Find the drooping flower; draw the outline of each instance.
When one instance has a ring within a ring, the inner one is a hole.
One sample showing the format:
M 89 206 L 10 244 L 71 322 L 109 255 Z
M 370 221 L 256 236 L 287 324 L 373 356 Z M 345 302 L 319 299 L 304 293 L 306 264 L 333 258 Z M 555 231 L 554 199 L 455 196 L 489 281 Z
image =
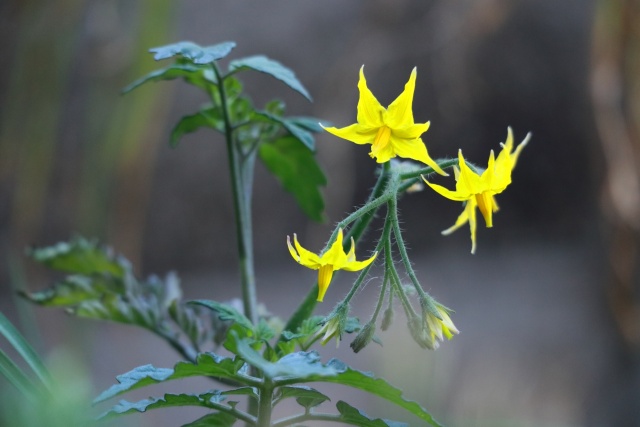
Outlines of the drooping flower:
M 440 318 L 439 318 L 434 314 L 430 312 L 426 314 L 426 326 L 428 330 L 428 340 L 431 345 L 429 348 L 436 350 L 439 346 L 439 342 L 443 341 L 445 337 L 449 340 L 453 338 L 454 335 L 459 334 L 459 330 L 454 325 L 449 315 L 450 310 L 439 303 L 435 302 L 436 309 Z
M 351 240 L 351 247 L 348 253 L 345 253 L 343 247 L 343 232 L 340 228 L 336 240 L 326 252 L 320 256 L 305 249 L 299 244 L 296 233 L 294 236 L 294 241 L 295 249 L 291 242 L 289 236 L 287 236 L 287 244 L 292 257 L 300 264 L 311 269 L 319 270 L 318 279 L 319 292 L 317 300 L 321 302 L 330 284 L 332 278 L 333 272 L 337 270 L 358 271 L 369 265 L 376 258 L 377 252 L 370 258 L 364 261 L 356 261 L 355 250 L 355 244 L 353 238 Z
M 324 129 L 339 137 L 358 144 L 372 144 L 370 156 L 380 163 L 384 163 L 397 156 L 417 160 L 431 167 L 438 173 L 445 176 L 447 175 L 429 155 L 426 147 L 420 136 L 429 128 L 430 123 L 415 123 L 412 111 L 412 102 L 415 88 L 416 74 L 416 67 L 412 72 L 403 92 L 385 109 L 379 102 L 368 88 L 363 70 L 364 66 L 360 69 L 360 75 L 358 86 L 360 95 L 357 110 L 357 123 L 343 128 L 328 127 Z
M 493 227 L 492 214 L 498 211 L 498 206 L 494 196 L 504 191 L 511 182 L 511 173 L 516 164 L 519 154 L 529 141 L 530 134 L 513 150 L 513 136 L 511 128 L 509 128 L 506 142 L 502 145 L 502 149 L 496 159 L 493 150 L 491 151 L 487 169 L 479 173 L 467 165 L 460 149 L 458 154 L 459 168 L 454 168 L 456 183 L 456 190 L 452 191 L 442 186 L 425 181 L 430 187 L 443 196 L 449 199 L 466 203 L 464 209 L 453 226 L 441 233 L 448 235 L 468 222 L 470 227 L 472 246 L 471 253 L 475 253 L 476 245 L 476 206 L 480 211 L 488 228 Z

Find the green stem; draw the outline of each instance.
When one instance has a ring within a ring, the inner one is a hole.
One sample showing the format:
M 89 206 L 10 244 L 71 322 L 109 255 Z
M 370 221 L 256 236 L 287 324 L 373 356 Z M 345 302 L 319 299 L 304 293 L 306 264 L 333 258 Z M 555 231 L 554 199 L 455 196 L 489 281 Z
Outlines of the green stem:
M 425 292 L 419 282 L 411 264 L 403 239 L 399 224 L 397 209 L 397 201 L 394 199 L 389 202 L 389 209 L 391 213 L 391 218 L 394 236 L 398 248 L 406 271 L 412 282 L 422 301 L 427 303 L 433 305 L 433 298 Z M 434 312 L 438 312 L 434 310 Z
M 239 264 L 240 270 L 242 294 L 244 313 L 255 325 L 258 321 L 257 310 L 257 299 L 254 267 L 250 199 L 251 182 L 245 182 L 251 180 L 252 172 L 246 170 L 252 168 L 254 162 L 248 161 L 241 161 L 238 147 L 234 144 L 233 129 L 229 114 L 226 92 L 224 86 L 224 80 L 215 64 L 211 64 L 218 82 L 218 88 L 223 116 L 228 159 L 232 188 L 234 208 L 236 219 L 236 230 L 238 245 Z
M 273 382 L 269 379 L 265 378 L 264 382 L 260 390 L 260 399 L 258 413 L 258 427 L 271 427 L 271 418 L 273 398 L 274 389 L 275 389 Z
M 390 235 L 386 238 L 385 247 L 385 274 L 389 274 L 393 286 L 402 304 L 408 318 L 416 315 L 415 311 L 411 305 L 407 297 L 403 288 L 392 258 L 391 242 Z
M 405 179 L 418 178 L 422 175 L 427 175 L 431 174 L 435 172 L 432 167 L 427 167 L 414 171 L 400 174 L 400 179 L 405 180 Z M 446 159 L 437 161 L 438 165 L 443 169 L 457 165 L 459 162 L 458 157 L 453 159 Z
M 310 290 L 299 306 L 290 318 L 283 330 L 296 331 L 303 321 L 311 316 L 317 304 L 317 298 L 318 288 L 317 283 Z M 377 209 L 365 211 L 356 222 L 345 234 L 345 250 L 349 250 L 350 239 L 353 238 L 356 243 L 367 229 L 374 217 Z M 365 206 L 382 196 L 387 184 L 389 166 L 387 162 L 380 172 L 378 179 L 373 189 Z M 279 341 L 284 340 L 281 334 Z M 334 232 L 337 236 L 337 228 Z M 331 242 L 335 237 L 333 235 Z M 377 208 L 381 207 L 378 204 Z

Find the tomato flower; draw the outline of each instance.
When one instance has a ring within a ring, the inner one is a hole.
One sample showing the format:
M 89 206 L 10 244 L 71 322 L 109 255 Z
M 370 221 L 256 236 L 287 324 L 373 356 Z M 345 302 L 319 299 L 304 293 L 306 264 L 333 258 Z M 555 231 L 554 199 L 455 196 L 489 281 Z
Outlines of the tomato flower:
M 437 184 L 433 184 L 423 179 L 430 187 L 443 196 L 451 200 L 464 202 L 466 207 L 453 226 L 441 233 L 447 236 L 468 222 L 470 226 L 472 245 L 471 253 L 475 253 L 476 245 L 476 206 L 484 217 L 486 226 L 490 229 L 493 225 L 492 216 L 499 208 L 494 196 L 504 191 L 511 182 L 511 173 L 516 164 L 519 154 L 529 141 L 530 134 L 513 150 L 513 136 L 511 128 L 509 128 L 506 142 L 502 145 L 502 149 L 496 159 L 493 150 L 491 151 L 487 169 L 479 173 L 466 164 L 461 149 L 458 154 L 459 168 L 454 168 L 456 183 L 455 192 Z
M 305 249 L 299 244 L 296 234 L 294 234 L 294 241 L 295 249 L 291 242 L 289 236 L 287 236 L 287 244 L 292 257 L 300 264 L 311 269 L 319 270 L 318 279 L 319 292 L 317 300 L 321 302 L 330 284 L 332 278 L 333 272 L 337 270 L 358 271 L 369 265 L 376 258 L 377 252 L 370 258 L 364 261 L 356 261 L 355 252 L 355 244 L 353 238 L 351 240 L 351 248 L 349 252 L 345 253 L 343 247 L 343 232 L 340 228 L 336 240 L 326 252 L 320 256 Z
M 367 86 L 363 70 L 364 66 L 360 70 L 360 76 L 358 85 L 360 96 L 357 108 L 357 123 L 343 128 L 328 127 L 324 129 L 336 136 L 358 144 L 372 144 L 370 156 L 380 163 L 384 163 L 397 156 L 416 160 L 426 164 L 442 175 L 447 175 L 429 155 L 426 146 L 420 137 L 429 127 L 430 123 L 415 123 L 412 111 L 412 102 L 415 88 L 416 74 L 416 67 L 412 72 L 403 92 L 386 109 L 381 105 Z

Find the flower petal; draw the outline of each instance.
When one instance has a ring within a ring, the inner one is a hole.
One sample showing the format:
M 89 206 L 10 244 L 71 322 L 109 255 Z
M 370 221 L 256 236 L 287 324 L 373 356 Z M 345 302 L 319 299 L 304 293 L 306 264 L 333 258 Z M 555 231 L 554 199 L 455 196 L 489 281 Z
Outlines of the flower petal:
M 372 257 L 366 260 L 362 261 L 355 261 L 355 257 L 354 256 L 354 260 L 349 262 L 342 267 L 343 270 L 352 272 L 361 270 L 366 267 L 374 261 L 377 256 L 377 252 L 375 252 Z
M 324 253 L 320 259 L 320 263 L 323 265 L 331 264 L 330 265 L 334 266 L 334 269 L 340 269 L 342 265 L 346 264 L 347 256 L 344 251 L 343 246 L 343 233 L 342 229 L 339 229 L 337 237 L 335 241 L 328 250 Z
M 356 123 L 343 128 L 329 127 L 325 127 L 321 125 L 326 131 L 334 135 L 357 144 L 372 144 L 378 131 L 378 128 L 372 128 Z
M 409 80 L 406 84 L 403 91 L 389 106 L 384 116 L 384 122 L 393 129 L 406 127 L 414 124 L 414 120 L 412 112 L 412 104 L 415 87 L 416 76 L 417 74 L 416 68 L 414 68 L 411 73 Z
M 468 200 L 471 195 L 465 192 L 456 191 L 452 191 L 442 186 L 437 184 L 433 184 L 429 182 L 423 177 L 422 178 L 425 183 L 430 186 L 430 187 L 441 195 L 451 200 L 458 201 L 463 201 Z
M 426 164 L 432 168 L 439 174 L 444 176 L 448 176 L 448 174 L 442 170 L 438 164 L 429 156 L 426 146 L 422 140 L 423 139 L 418 138 L 411 140 L 402 139 L 395 137 L 392 132 L 391 139 L 391 143 L 396 154 L 401 157 L 413 159 Z
M 377 128 L 383 125 L 383 121 L 382 117 L 385 111 L 384 107 L 379 102 L 368 88 L 364 74 L 364 64 L 360 70 L 360 75 L 358 85 L 359 93 L 360 95 L 357 108 L 357 120 L 359 124 L 372 128 Z
M 318 269 L 320 266 L 320 258 L 316 254 L 309 251 L 302 247 L 297 240 L 297 236 L 294 232 L 294 242 L 296 250 L 297 250 L 298 258 L 294 257 L 300 264 L 306 267 L 313 269 Z M 290 251 L 293 257 L 293 249 L 290 245 L 289 238 L 288 240 L 288 244 L 290 248 Z

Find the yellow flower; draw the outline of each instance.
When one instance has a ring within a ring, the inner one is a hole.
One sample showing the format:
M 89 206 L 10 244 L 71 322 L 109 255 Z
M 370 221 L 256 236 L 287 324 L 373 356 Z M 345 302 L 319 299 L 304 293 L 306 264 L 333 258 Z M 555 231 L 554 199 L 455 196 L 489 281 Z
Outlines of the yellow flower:
M 360 96 L 357 108 L 357 123 L 340 129 L 333 127 L 324 128 L 329 132 L 339 137 L 358 144 L 372 144 L 370 156 L 380 163 L 384 163 L 397 156 L 413 159 L 424 163 L 431 167 L 438 173 L 445 176 L 447 175 L 429 155 L 425 145 L 420 137 L 429 127 L 430 123 L 415 123 L 412 111 L 412 101 L 415 88 L 416 72 L 414 68 L 403 92 L 386 109 L 381 105 L 367 86 L 363 70 L 364 66 L 360 70 L 360 77 L 358 85 Z
M 471 253 L 475 253 L 476 245 L 476 206 L 484 217 L 487 228 L 493 227 L 492 214 L 498 210 L 498 206 L 494 196 L 502 192 L 511 182 L 511 173 L 516 164 L 519 154 L 529 141 L 530 134 L 513 150 L 513 137 L 511 128 L 509 128 L 506 143 L 502 145 L 502 149 L 496 159 L 492 149 L 487 168 L 480 175 L 467 165 L 460 149 L 458 156 L 459 162 L 459 169 L 455 167 L 456 190 L 452 191 L 436 184 L 432 184 L 425 180 L 428 185 L 441 195 L 452 200 L 465 202 L 465 208 L 453 226 L 441 233 L 447 235 L 469 222 L 471 234 L 472 246 Z
M 453 323 L 449 315 L 450 310 L 440 304 L 436 303 L 436 308 L 441 319 L 440 319 L 435 315 L 430 312 L 426 315 L 426 321 L 429 334 L 428 342 L 430 343 L 429 348 L 434 350 L 439 347 L 439 342 L 444 340 L 445 337 L 450 340 L 454 335 L 459 334 L 459 332 Z
M 343 249 L 343 234 L 342 229 L 340 229 L 336 240 L 329 249 L 323 254 L 319 256 L 303 248 L 298 242 L 296 234 L 294 234 L 294 239 L 295 249 L 291 242 L 289 236 L 287 236 L 287 244 L 292 257 L 299 263 L 304 266 L 315 270 L 319 270 L 318 281 L 319 291 L 317 300 L 321 302 L 330 284 L 332 278 L 333 272 L 337 270 L 356 271 L 363 269 L 371 263 L 376 257 L 377 253 L 367 260 L 363 261 L 356 261 L 355 252 L 355 244 L 352 237 L 350 251 L 346 254 Z

